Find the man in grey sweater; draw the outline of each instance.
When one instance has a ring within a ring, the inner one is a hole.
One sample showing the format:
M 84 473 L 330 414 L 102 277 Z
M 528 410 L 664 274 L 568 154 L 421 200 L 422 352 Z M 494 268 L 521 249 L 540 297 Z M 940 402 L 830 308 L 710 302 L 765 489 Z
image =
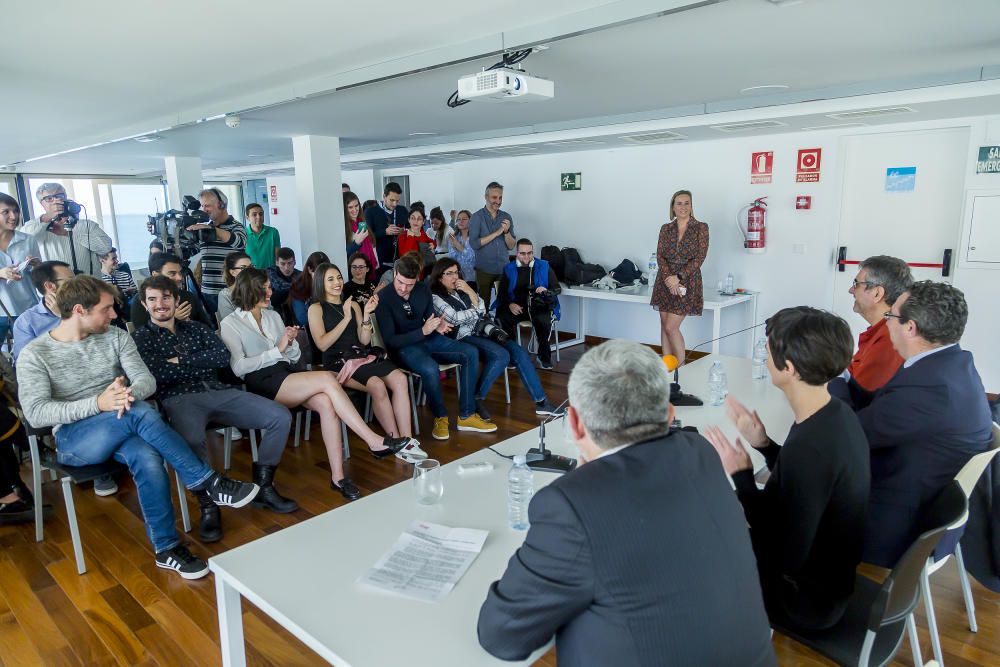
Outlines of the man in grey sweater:
M 65 282 L 55 296 L 62 321 L 57 327 L 33 340 L 21 353 L 17 368 L 21 403 L 27 422 L 36 428 L 53 427 L 59 463 L 72 466 L 100 464 L 112 458 L 127 465 L 135 481 L 149 539 L 155 549 L 157 567 L 174 570 L 187 579 L 197 579 L 208 574 L 207 563 L 193 555 L 182 543 L 176 530 L 168 475 L 163 464 L 165 459 L 191 491 L 207 490 L 217 505 L 239 507 L 249 504 L 260 490 L 257 485 L 228 479 L 215 472 L 194 454 L 187 443 L 163 421 L 158 412 L 143 400 L 155 391 L 155 382 L 126 331 L 109 326 L 114 318 L 114 287 L 92 276 L 80 275 Z

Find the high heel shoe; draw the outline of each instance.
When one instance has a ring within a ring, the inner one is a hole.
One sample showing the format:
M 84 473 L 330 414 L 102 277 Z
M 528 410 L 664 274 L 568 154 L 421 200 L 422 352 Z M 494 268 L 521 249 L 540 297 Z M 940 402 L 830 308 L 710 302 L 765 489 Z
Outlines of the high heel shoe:
M 369 448 L 370 453 L 377 459 L 385 458 L 392 455 L 401 450 L 413 440 L 408 437 L 402 437 L 398 438 L 386 436 L 383 440 L 384 449 L 378 450 L 373 450 Z

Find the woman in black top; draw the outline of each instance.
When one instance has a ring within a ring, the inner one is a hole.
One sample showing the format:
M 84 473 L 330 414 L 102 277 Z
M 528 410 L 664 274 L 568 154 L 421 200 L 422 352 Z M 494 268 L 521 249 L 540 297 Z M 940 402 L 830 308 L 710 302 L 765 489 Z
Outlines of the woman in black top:
M 796 418 L 782 447 L 769 438 L 759 417 L 731 397 L 727 399 L 727 414 L 745 440 L 764 455 L 771 474 L 763 490 L 756 487 L 750 458 L 738 437 L 734 448 L 718 427 L 707 427 L 705 434 L 719 453 L 726 471 L 732 477 L 749 525 L 767 610 L 771 619 L 805 631 L 829 629 L 841 619 L 853 590 L 856 569 L 861 557 L 870 483 L 869 446 L 857 416 L 845 403 L 830 397 L 825 384 L 845 369 L 853 354 L 853 342 L 848 324 L 835 315 L 808 307 L 785 308 L 766 321 L 769 354 L 768 367 L 772 383 L 784 392 Z
M 376 292 L 376 283 L 368 278 L 373 272 L 368 257 L 359 251 L 352 254 L 348 260 L 350 278 L 343 287 L 343 298 L 351 298 L 359 304 L 363 304 Z
M 345 282 L 338 267 L 328 262 L 318 266 L 314 275 L 312 303 L 308 311 L 309 328 L 317 348 L 322 351 L 324 368 L 338 374 L 338 379 L 344 387 L 367 392 L 371 395 L 374 413 L 385 432 L 399 436 L 412 437 L 411 409 L 407 381 L 404 373 L 388 360 L 360 361 L 358 352 L 371 343 L 373 327 L 372 315 L 379 302 L 376 294 L 365 302 L 364 309 L 350 297 L 344 297 Z M 400 451 L 399 457 L 409 461 L 427 457 L 418 446 Z

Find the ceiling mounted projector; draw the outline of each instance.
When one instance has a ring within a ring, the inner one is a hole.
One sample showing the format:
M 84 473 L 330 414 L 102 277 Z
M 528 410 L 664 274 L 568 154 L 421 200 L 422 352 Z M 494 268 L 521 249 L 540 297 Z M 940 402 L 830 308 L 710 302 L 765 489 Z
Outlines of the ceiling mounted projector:
M 460 78 L 458 82 L 458 97 L 463 100 L 508 101 L 525 101 L 546 100 L 554 98 L 554 83 L 550 80 L 532 76 L 521 70 L 509 68 L 495 68 Z

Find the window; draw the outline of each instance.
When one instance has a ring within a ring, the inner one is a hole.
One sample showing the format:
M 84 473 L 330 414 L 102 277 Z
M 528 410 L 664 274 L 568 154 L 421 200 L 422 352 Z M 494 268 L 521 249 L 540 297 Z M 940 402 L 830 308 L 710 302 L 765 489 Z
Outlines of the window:
M 129 262 L 132 267 L 144 266 L 148 258 L 149 245 L 153 238 L 146 226 L 149 216 L 166 210 L 164 188 L 159 184 L 132 184 L 112 183 L 110 187 L 110 199 L 115 226 L 116 247 L 118 248 L 120 261 Z M 103 191 L 100 198 L 104 199 Z

